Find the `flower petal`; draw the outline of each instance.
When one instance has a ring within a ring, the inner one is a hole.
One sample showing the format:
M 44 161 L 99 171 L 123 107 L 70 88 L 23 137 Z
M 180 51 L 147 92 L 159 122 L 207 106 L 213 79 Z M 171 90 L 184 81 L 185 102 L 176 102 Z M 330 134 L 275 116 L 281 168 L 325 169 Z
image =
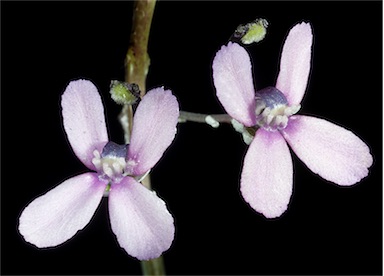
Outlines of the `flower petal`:
M 135 165 L 133 175 L 139 175 L 144 174 L 156 164 L 173 140 L 176 133 L 176 127 L 179 115 L 179 108 L 177 100 L 170 90 L 165 90 L 162 88 L 157 88 L 151 90 L 144 96 L 137 109 L 134 115 L 133 123 L 133 127 L 130 144 L 128 150 L 128 159 L 132 160 Z
M 250 126 L 255 125 L 256 120 L 255 109 L 255 91 L 253 83 L 252 68 L 250 58 L 246 50 L 236 43 L 229 42 L 227 46 L 222 46 L 220 50 L 217 52 L 213 62 L 213 79 L 216 90 L 217 96 L 219 100 L 229 115 L 246 126 Z
M 296 115 L 291 117 L 287 128 L 282 132 L 285 138 L 293 150 L 298 156 L 308 167 L 311 170 L 325 179 L 340 185 L 351 185 L 356 183 L 368 175 L 368 168 L 372 165 L 373 161 L 369 148 L 363 141 L 350 131 L 323 119 L 307 116 Z
M 71 238 L 80 230 L 84 228 L 90 221 L 96 210 L 101 200 L 105 188 L 105 184 L 100 182 L 95 173 L 85 173 L 69 179 L 59 185 L 33 201 L 24 209 L 19 219 L 19 231 L 27 242 L 31 243 L 41 248 L 57 246 Z
M 285 212 L 288 206 L 292 192 L 293 180 L 293 168 L 291 156 L 288 146 L 286 142 L 279 132 L 269 132 L 259 128 L 245 156 L 241 179 L 241 192 L 243 197 L 250 205 L 254 209 L 258 212 L 262 213 L 265 217 L 270 218 L 278 217 Z
M 280 90 L 286 97 L 290 105 L 296 105 L 300 104 L 306 89 L 311 63 L 311 49 L 313 36 L 311 27 L 309 23 L 301 23 L 296 25 L 290 30 L 283 47 L 280 64 L 280 71 L 277 79 L 276 88 Z
M 92 82 L 85 80 L 77 80 L 69 83 L 62 96 L 62 110 L 64 127 L 69 141 L 76 156 L 90 169 L 95 170 L 94 165 L 92 164 L 93 152 L 97 148 L 101 153 L 103 147 L 108 141 L 108 136 L 106 126 L 102 101 L 97 89 Z
M 175 232 L 173 216 L 169 213 L 163 200 L 158 197 L 155 192 L 151 191 L 130 177 L 126 177 L 119 184 L 113 185 L 109 195 L 109 209 L 111 225 L 113 232 L 114 232 L 121 247 L 125 249 L 128 254 L 135 257 L 140 260 L 146 260 L 158 257 L 171 246 Z

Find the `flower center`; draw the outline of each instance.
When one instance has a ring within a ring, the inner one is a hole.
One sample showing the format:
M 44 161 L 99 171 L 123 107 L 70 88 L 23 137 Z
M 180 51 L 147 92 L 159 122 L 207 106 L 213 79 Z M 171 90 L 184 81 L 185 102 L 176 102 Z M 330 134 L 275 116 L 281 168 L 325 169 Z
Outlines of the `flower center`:
M 100 177 L 106 180 L 114 182 L 119 182 L 125 175 L 126 165 L 127 167 L 126 159 L 127 149 L 128 145 L 119 145 L 113 142 L 108 142 L 103 149 L 101 155 L 98 150 L 93 151 L 94 157 L 92 162 L 100 174 Z
M 255 112 L 257 125 L 269 131 L 274 131 L 278 130 L 283 129 L 287 126 L 288 122 L 288 118 L 292 115 L 298 112 L 301 106 L 299 105 L 295 105 L 289 106 L 286 98 L 283 93 L 274 87 L 268 87 L 263 89 L 256 92 L 256 107 Z

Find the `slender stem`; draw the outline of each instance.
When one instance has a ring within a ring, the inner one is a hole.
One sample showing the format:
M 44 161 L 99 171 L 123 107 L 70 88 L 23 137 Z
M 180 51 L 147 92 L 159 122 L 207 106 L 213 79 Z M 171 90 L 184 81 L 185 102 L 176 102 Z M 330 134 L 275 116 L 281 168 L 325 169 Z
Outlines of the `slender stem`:
M 141 92 L 140 96 L 143 97 L 146 92 L 146 79 L 149 68 L 150 60 L 149 56 L 147 52 L 150 29 L 156 1 L 154 0 L 138 0 L 134 2 L 134 8 L 131 34 L 130 39 L 130 44 L 127 53 L 125 63 L 125 81 L 129 83 L 136 83 L 139 87 Z M 133 119 L 133 115 L 132 106 L 125 106 L 122 111 L 128 118 L 129 129 L 124 130 L 129 133 L 132 131 Z M 149 177 L 148 177 L 143 180 L 143 184 L 148 188 L 151 188 Z M 129 136 L 129 134 L 124 136 Z
M 231 123 L 232 117 L 231 117 L 227 114 L 204 114 L 188 112 L 184 111 L 180 111 L 179 122 L 181 123 L 189 121 L 192 122 L 202 123 L 206 123 L 212 126 L 213 127 L 218 127 L 220 123 Z
M 161 257 L 152 260 L 146 261 L 142 261 L 141 264 L 143 275 L 165 275 L 163 259 Z
M 126 57 L 126 64 L 125 81 L 132 83 L 136 83 L 139 87 L 141 91 L 141 98 L 146 92 L 146 79 L 150 63 L 150 59 L 147 51 L 150 29 L 156 1 L 154 0 L 138 0 L 134 2 L 133 25 L 130 40 L 130 45 Z
M 135 0 L 134 5 L 132 28 L 130 38 L 130 44 L 126 55 L 125 66 L 125 81 L 129 83 L 136 83 L 139 87 L 141 92 L 140 96 L 143 97 L 146 92 L 146 79 L 150 63 L 150 59 L 147 50 L 150 28 L 154 11 L 156 0 Z M 165 266 L 161 255 L 159 258 L 141 262 L 142 271 L 143 275 L 165 275 Z M 122 123 L 124 131 L 126 143 L 129 143 L 133 122 L 133 113 L 132 106 L 128 105 L 123 107 L 120 116 L 120 120 Z M 149 174 L 142 182 L 143 185 L 150 189 L 151 187 Z
M 130 135 L 132 131 L 133 123 L 133 110 L 131 105 L 124 105 L 119 115 L 119 119 L 122 126 L 124 132 L 124 136 L 125 144 L 129 144 L 130 142 Z

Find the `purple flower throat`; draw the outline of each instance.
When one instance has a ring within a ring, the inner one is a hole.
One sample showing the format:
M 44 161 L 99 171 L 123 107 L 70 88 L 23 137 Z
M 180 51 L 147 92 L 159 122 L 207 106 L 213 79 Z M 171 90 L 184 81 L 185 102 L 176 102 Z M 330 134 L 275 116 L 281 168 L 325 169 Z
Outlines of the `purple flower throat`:
M 99 175 L 99 179 L 106 181 L 110 183 L 119 183 L 123 177 L 128 176 L 132 176 L 133 168 L 136 163 L 135 161 L 130 159 L 128 160 L 126 159 L 129 145 L 120 145 L 110 141 L 104 147 L 101 153 L 97 150 L 93 151 L 94 158 L 92 159 L 92 163 L 93 163 Z
M 289 105 L 287 99 L 281 91 L 274 87 L 267 87 L 256 92 L 256 106 L 255 110 L 256 120 L 256 126 L 262 127 L 266 130 L 270 131 L 274 131 L 283 129 L 287 126 L 290 116 L 297 113 L 301 106 L 299 105 Z

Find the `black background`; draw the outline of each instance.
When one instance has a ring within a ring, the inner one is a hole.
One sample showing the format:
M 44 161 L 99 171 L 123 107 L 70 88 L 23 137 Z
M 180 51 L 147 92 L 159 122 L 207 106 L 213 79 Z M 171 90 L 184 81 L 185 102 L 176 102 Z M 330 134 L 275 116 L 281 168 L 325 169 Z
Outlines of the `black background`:
M 382 2 L 212 2 L 157 2 L 149 44 L 151 63 L 147 84 L 148 88 L 164 85 L 175 93 L 183 110 L 208 113 L 223 113 L 223 109 L 215 96 L 211 73 L 211 63 L 216 52 L 227 40 L 238 25 L 260 17 L 266 18 L 270 23 L 265 41 L 247 48 L 252 57 L 256 86 L 259 90 L 275 83 L 282 44 L 290 28 L 302 20 L 311 22 L 314 33 L 313 61 L 309 85 L 300 112 L 325 118 L 351 129 L 369 145 L 374 157 L 374 164 L 368 177 L 355 186 L 341 188 L 315 175 L 294 155 L 294 191 L 288 211 L 278 219 L 268 220 L 255 212 L 244 202 L 239 193 L 239 177 L 246 148 L 240 136 L 228 124 L 215 129 L 203 124 L 190 123 L 179 125 L 175 141 L 152 172 L 152 186 L 166 202 L 175 219 L 176 235 L 171 249 L 164 254 L 167 274 L 382 274 Z M 141 274 L 139 262 L 125 253 L 119 246 L 110 229 L 106 199 L 104 199 L 91 223 L 71 240 L 54 249 L 38 249 L 24 242 L 17 230 L 18 218 L 24 207 L 33 199 L 69 177 L 87 170 L 73 154 L 64 135 L 60 110 L 60 96 L 70 80 L 81 78 L 91 79 L 99 89 L 104 101 L 110 135 L 115 142 L 123 142 L 122 131 L 116 118 L 120 110 L 108 96 L 109 82 L 113 79 L 123 80 L 125 55 L 128 46 L 133 2 L 1 2 L 1 120 L 1 158 L 1 274 Z

